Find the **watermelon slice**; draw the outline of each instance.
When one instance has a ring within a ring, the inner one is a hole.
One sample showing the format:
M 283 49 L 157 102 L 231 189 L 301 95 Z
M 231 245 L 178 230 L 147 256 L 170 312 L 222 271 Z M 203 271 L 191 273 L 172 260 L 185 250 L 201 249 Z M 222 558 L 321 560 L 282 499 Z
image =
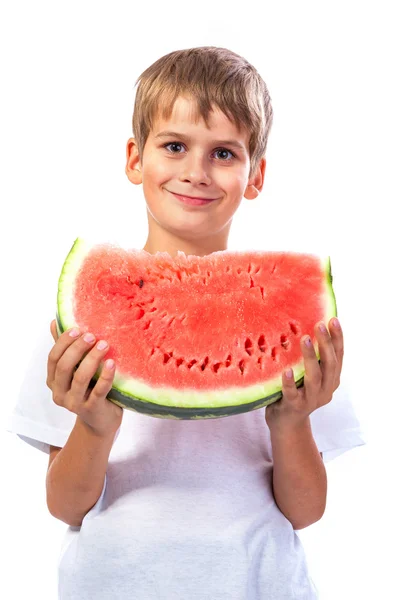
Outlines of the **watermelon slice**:
M 113 387 L 107 398 L 122 407 L 157 417 L 185 419 L 212 418 L 232 415 L 266 406 L 282 397 L 282 371 L 292 366 L 297 387 L 303 384 L 304 366 L 300 346 L 301 335 L 310 334 L 319 359 L 313 326 L 320 320 L 327 321 L 337 313 L 332 283 L 330 259 L 310 254 L 282 252 L 245 252 L 219 251 L 203 257 L 187 256 L 180 251 L 174 259 L 167 253 L 150 254 L 143 250 L 128 250 L 113 244 L 92 244 L 78 237 L 66 259 L 59 280 L 57 321 L 59 333 L 73 326 L 92 332 L 99 339 L 106 339 L 110 346 L 107 357 L 116 360 L 116 370 Z

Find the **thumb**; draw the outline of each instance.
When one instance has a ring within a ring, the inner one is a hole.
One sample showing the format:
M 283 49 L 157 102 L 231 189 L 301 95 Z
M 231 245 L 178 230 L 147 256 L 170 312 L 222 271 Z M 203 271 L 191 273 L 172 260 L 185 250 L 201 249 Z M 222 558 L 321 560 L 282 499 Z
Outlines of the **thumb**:
M 55 342 L 56 342 L 58 338 L 58 334 L 56 325 L 56 321 L 54 319 L 51 323 L 50 327 L 50 331 L 53 338 Z

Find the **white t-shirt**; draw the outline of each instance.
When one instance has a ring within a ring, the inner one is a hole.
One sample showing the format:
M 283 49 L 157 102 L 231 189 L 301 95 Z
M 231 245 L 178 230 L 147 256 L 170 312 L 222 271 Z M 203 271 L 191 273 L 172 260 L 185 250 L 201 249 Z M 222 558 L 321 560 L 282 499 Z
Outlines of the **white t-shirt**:
M 102 494 L 96 504 L 85 517 L 80 528 L 67 527 L 59 565 L 59 600 L 278 600 L 312 600 L 318 597 L 309 574 L 300 539 L 274 501 L 271 484 L 273 464 L 269 431 L 265 421 L 264 408 L 241 415 L 202 421 L 182 421 L 154 418 L 126 410 L 111 451 Z M 10 416 L 8 429 L 44 452 L 49 452 L 49 445 L 63 447 L 77 418 L 74 414 L 54 404 L 50 391 L 45 384 L 45 369 L 48 353 L 54 342 L 49 333 L 40 343 L 26 374 L 14 411 Z M 328 405 L 314 412 L 311 417 L 313 433 L 319 450 L 326 461 L 350 448 L 365 443 L 343 383 Z

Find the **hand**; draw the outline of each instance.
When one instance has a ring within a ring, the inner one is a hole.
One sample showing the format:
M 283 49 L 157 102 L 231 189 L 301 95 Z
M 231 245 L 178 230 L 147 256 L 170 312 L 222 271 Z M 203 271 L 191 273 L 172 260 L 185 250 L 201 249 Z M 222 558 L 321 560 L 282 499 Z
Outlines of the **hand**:
M 341 327 L 334 325 L 335 319 L 331 319 L 325 332 L 320 331 L 319 326 L 324 323 L 317 323 L 314 330 L 318 344 L 320 356 L 320 365 L 316 356 L 312 342 L 309 347 L 305 342 L 310 340 L 309 336 L 303 336 L 300 342 L 305 365 L 304 386 L 296 389 L 292 371 L 289 379 L 284 372 L 282 378 L 282 388 L 283 396 L 281 400 L 266 407 L 265 418 L 267 423 L 270 428 L 280 424 L 288 423 L 295 425 L 304 423 L 313 411 L 331 401 L 333 393 L 339 386 L 344 352 L 343 336 Z
M 58 338 L 56 323 L 53 319 L 50 328 L 55 344 L 48 356 L 46 385 L 52 390 L 54 404 L 62 406 L 77 415 L 96 434 L 104 437 L 115 434 L 122 421 L 123 409 L 109 401 L 106 397 L 112 386 L 115 370 L 114 364 L 109 368 L 104 364 L 97 382 L 93 388 L 89 388 L 89 384 L 109 349 L 108 345 L 100 351 L 95 345 L 95 339 L 88 343 L 78 331 L 76 336 L 71 336 L 71 330 L 65 332 Z

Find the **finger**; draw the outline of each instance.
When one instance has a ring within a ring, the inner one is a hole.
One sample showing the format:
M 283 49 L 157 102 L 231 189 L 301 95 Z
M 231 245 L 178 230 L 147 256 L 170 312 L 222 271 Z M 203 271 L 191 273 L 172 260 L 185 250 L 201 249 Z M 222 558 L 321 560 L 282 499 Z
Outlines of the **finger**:
M 72 332 L 65 332 L 60 337 L 54 348 L 55 352 L 61 353 L 58 359 L 55 367 L 53 387 L 53 394 L 64 396 L 69 392 L 74 374 L 76 368 L 86 354 L 93 346 L 95 342 L 95 336 L 89 333 L 73 338 Z M 72 342 L 68 341 L 72 338 Z
M 313 395 L 317 394 L 320 392 L 322 381 L 322 374 L 320 365 L 310 336 L 306 335 L 301 338 L 301 349 L 305 366 L 304 385 L 307 395 Z
M 337 361 L 337 378 L 340 374 L 342 369 L 344 354 L 344 343 L 343 332 L 340 324 L 338 318 L 334 318 L 330 320 L 328 326 L 331 337 L 332 343 L 334 348 Z
M 56 342 L 59 336 L 58 335 L 56 324 L 56 322 L 54 319 L 51 323 L 50 328 L 51 334 L 55 342 Z
M 289 401 L 294 401 L 298 394 L 298 390 L 296 386 L 293 374 L 293 370 L 289 367 L 282 375 L 282 392 L 284 397 Z
M 86 355 L 79 365 L 74 374 L 73 377 L 70 388 L 70 394 L 74 401 L 81 404 L 87 401 L 91 397 L 93 390 L 89 394 L 87 393 L 89 385 L 96 372 L 99 368 L 101 362 L 109 349 L 108 343 L 101 339 Z M 98 391 L 103 389 L 104 385 L 101 383 L 95 395 L 96 395 Z
M 106 399 L 107 395 L 111 390 L 115 373 L 115 364 L 113 360 L 107 359 L 102 367 L 100 375 L 95 385 L 91 391 L 88 399 L 85 403 L 85 407 L 89 410 L 96 404 L 100 401 Z
M 59 336 L 49 354 L 47 364 L 47 377 L 46 384 L 50 387 L 53 385 L 55 378 L 56 371 L 59 361 L 66 351 L 74 342 L 78 338 L 80 334 L 78 328 L 72 328 Z M 52 329 L 52 323 L 51 326 Z
M 337 359 L 331 337 L 328 330 L 323 322 L 318 322 L 315 327 L 315 334 L 317 339 L 320 357 L 321 366 L 320 367 L 322 375 L 321 390 L 327 393 L 332 393 L 335 387 L 335 380 L 337 365 Z

